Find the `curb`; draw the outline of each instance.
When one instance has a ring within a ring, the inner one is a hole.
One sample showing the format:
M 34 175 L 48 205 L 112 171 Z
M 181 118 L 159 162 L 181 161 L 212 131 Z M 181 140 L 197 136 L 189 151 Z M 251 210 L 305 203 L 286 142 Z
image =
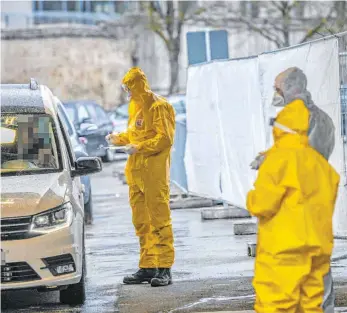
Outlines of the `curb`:
M 170 206 L 171 210 L 186 209 L 190 209 L 197 208 L 195 209 L 206 207 L 212 207 L 213 205 L 213 201 L 208 199 L 204 199 L 196 198 L 197 199 L 191 198 L 192 199 L 187 198 L 186 199 L 173 201 L 170 204 Z
M 240 208 L 233 207 L 227 208 L 214 207 L 212 208 L 202 210 L 201 215 L 201 216 L 203 220 L 224 219 L 249 218 L 251 217 L 248 211 L 244 209 Z
M 251 221 L 246 221 L 248 222 L 234 222 L 233 227 L 234 231 L 234 235 L 252 235 L 257 234 L 257 225 L 256 223 Z

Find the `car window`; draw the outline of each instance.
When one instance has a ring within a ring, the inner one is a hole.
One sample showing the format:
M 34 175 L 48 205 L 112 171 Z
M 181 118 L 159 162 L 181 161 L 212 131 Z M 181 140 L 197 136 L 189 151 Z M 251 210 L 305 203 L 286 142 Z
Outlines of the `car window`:
M 88 104 L 87 103 L 86 108 L 89 113 L 90 118 L 93 122 L 93 123 L 97 124 L 97 114 L 95 108 L 96 107 L 92 104 Z
M 61 170 L 60 161 L 61 154 L 58 143 L 55 123 L 50 115 L 42 114 L 1 114 L 1 174 L 12 175 L 19 175 L 23 174 L 52 172 Z
M 74 153 L 73 155 L 72 145 L 69 137 L 66 132 L 65 122 L 63 122 L 61 118 L 62 116 L 63 115 L 59 115 L 58 117 L 60 125 L 65 144 L 65 147 L 62 148 L 65 148 L 67 151 L 67 155 L 70 166 L 71 169 L 72 167 L 72 170 L 75 166 Z
M 68 105 L 66 105 L 65 108 L 67 113 L 70 120 L 75 124 L 78 122 L 77 111 L 75 107 Z
M 104 122 L 108 120 L 109 119 L 107 115 L 103 109 L 99 106 L 95 106 L 95 108 L 98 120 L 102 122 Z
M 84 105 L 79 105 L 78 108 L 78 118 L 79 122 L 81 122 L 85 119 L 87 119 L 91 118 L 92 114 L 88 114 L 88 111 L 86 109 Z
M 63 109 L 59 106 L 58 107 L 59 115 L 61 119 L 64 126 L 68 132 L 69 136 L 72 136 L 74 134 L 72 126 L 68 119 L 68 118 Z

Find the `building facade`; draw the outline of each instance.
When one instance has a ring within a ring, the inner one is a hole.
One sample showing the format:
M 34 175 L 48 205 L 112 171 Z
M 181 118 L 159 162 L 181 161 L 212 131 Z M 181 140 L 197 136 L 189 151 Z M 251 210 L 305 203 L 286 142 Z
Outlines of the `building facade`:
M 300 43 L 310 29 L 329 12 L 333 2 L 329 1 L 315 2 L 299 2 L 291 9 L 289 23 L 290 29 L 287 33 L 282 31 L 285 26 L 280 11 L 268 6 L 273 2 L 251 1 L 194 1 L 195 8 L 204 8 L 204 14 L 194 15 L 184 25 L 181 36 L 181 49 L 179 59 L 179 69 L 178 88 L 179 92 L 185 92 L 187 76 L 187 69 L 190 62 L 189 57 L 206 63 L 212 59 L 211 55 L 215 54 L 230 58 L 245 57 L 277 49 L 276 40 L 268 40 L 264 34 L 275 33 L 274 38 L 279 37 L 290 45 Z M 156 91 L 163 94 L 167 93 L 170 81 L 170 69 L 168 52 L 163 40 L 150 29 L 141 1 L 89 1 L 85 0 L 69 1 L 65 0 L 53 1 L 36 0 L 34 1 L 2 1 L 2 27 L 7 28 L 19 28 L 61 23 L 86 24 L 95 25 L 100 22 L 111 23 L 121 21 L 116 27 L 133 42 L 129 51 L 134 64 L 141 66 L 147 74 L 152 87 Z M 132 20 L 125 17 L 130 15 L 142 17 L 142 26 L 135 29 L 132 25 Z M 224 35 L 215 36 L 215 40 L 210 36 L 217 32 Z M 195 32 L 199 32 L 200 36 L 189 36 Z M 254 28 L 261 29 L 257 33 Z M 120 29 L 123 22 L 124 30 Z M 266 19 L 272 23 L 266 24 Z M 343 4 L 347 1 L 339 1 Z
M 129 1 L 115 0 L 111 1 L 67 0 L 50 1 L 46 0 L 26 0 L 19 1 L 5 0 L 1 2 L 1 18 L 2 28 L 16 28 L 31 27 L 36 25 L 45 24 L 68 23 L 95 24 L 100 21 L 109 21 L 117 19 L 123 14 L 130 11 L 136 11 L 139 3 L 135 1 Z

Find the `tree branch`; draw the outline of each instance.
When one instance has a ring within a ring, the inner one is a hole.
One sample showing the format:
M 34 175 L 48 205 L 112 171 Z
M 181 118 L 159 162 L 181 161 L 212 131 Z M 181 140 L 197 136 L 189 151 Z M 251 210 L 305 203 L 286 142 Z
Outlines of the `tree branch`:
M 165 23 L 169 38 L 171 39 L 173 38 L 174 26 L 174 5 L 172 0 L 168 1 L 166 1 L 167 6 L 167 10 L 166 14 Z
M 259 34 L 270 41 L 274 43 L 279 47 L 281 47 L 283 46 L 283 42 L 282 41 L 277 35 L 273 33 L 269 30 L 263 27 L 259 27 L 254 24 L 252 20 L 248 20 L 242 17 L 240 17 L 234 21 L 239 22 L 244 24 L 248 27 L 255 32 Z
M 277 10 L 282 11 L 283 9 L 283 7 L 277 2 L 279 1 L 270 1 L 270 5 L 271 3 Z
M 153 11 L 154 12 L 158 13 L 159 16 L 161 20 L 164 20 L 165 18 L 164 14 L 161 8 L 160 3 L 159 3 L 156 1 L 150 1 L 149 4 L 150 2 L 150 7 Z
M 312 37 L 317 33 L 318 33 L 320 29 L 321 29 L 326 25 L 328 20 L 331 16 L 333 11 L 333 7 L 332 7 L 329 12 L 327 16 L 321 19 L 319 23 L 313 28 L 309 30 L 308 31 L 307 33 L 300 42 L 300 43 L 304 43 L 305 42 Z
M 165 36 L 162 26 L 162 23 L 158 23 L 155 17 L 154 16 L 154 12 L 158 12 L 154 5 L 154 3 L 155 2 L 151 1 L 148 8 L 149 18 L 150 23 L 150 27 L 154 32 L 160 36 L 165 43 L 165 44 L 169 49 L 170 45 L 170 41 L 169 38 Z

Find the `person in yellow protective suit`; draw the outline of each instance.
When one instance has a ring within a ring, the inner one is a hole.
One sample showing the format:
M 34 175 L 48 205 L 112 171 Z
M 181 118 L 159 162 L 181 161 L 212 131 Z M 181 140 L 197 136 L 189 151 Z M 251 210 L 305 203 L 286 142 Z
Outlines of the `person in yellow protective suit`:
M 318 313 L 324 312 L 322 306 L 324 290 L 323 278 L 329 272 L 333 243 L 332 220 L 339 182 L 339 176 L 326 159 L 309 145 L 308 132 L 310 114 L 302 99 L 297 99 L 286 105 L 272 122 L 273 128 L 274 144 L 272 148 L 265 153 L 265 158 L 259 169 L 258 176 L 254 185 L 255 189 L 250 191 L 247 196 L 247 207 L 251 214 L 258 217 L 258 238 L 256 255 L 255 275 L 253 283 L 256 293 L 255 311 L 259 313 L 276 313 L 280 312 L 293 313 L 303 312 Z
M 132 209 L 133 222 L 140 244 L 140 255 L 139 270 L 135 274 L 124 277 L 124 284 L 138 284 L 144 282 L 150 282 L 152 286 L 165 286 L 172 283 L 171 268 L 174 262 L 174 243 L 170 209 L 169 205 L 170 195 L 169 187 L 170 155 L 174 137 L 175 127 L 175 115 L 173 107 L 163 98 L 153 93 L 150 89 L 145 75 L 140 68 L 136 67 L 129 70 L 123 79 L 123 88 L 128 92 L 130 100 L 128 128 L 124 133 L 112 134 L 107 138 L 114 144 L 120 146 L 126 146 L 126 152 L 130 155 L 126 168 L 126 176 L 129 187 L 130 202 Z

